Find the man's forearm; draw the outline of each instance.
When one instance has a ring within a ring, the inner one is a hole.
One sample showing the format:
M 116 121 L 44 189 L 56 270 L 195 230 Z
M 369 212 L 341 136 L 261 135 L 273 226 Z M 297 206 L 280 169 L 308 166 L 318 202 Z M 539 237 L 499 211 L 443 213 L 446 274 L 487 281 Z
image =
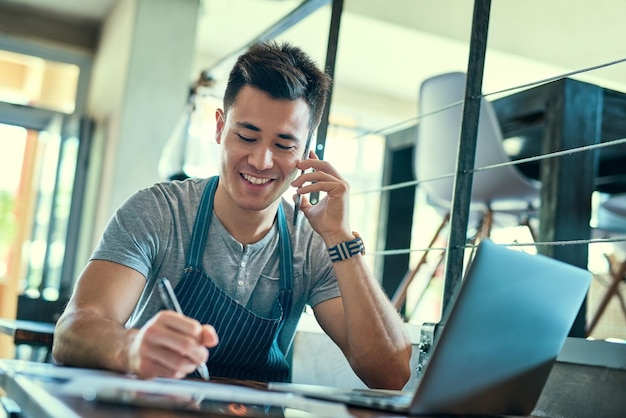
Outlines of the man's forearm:
M 87 310 L 73 310 L 65 313 L 57 323 L 52 351 L 53 357 L 59 364 L 81 367 L 110 369 L 115 371 L 128 372 L 128 341 L 136 331 L 126 329 L 118 323 Z
M 412 347 L 405 327 L 402 320 L 391 304 L 378 283 L 369 272 L 361 256 L 357 256 L 334 264 L 342 296 L 346 322 L 346 338 L 349 349 L 348 358 L 354 370 L 369 387 L 393 388 L 398 389 L 404 386 L 410 377 L 410 359 Z

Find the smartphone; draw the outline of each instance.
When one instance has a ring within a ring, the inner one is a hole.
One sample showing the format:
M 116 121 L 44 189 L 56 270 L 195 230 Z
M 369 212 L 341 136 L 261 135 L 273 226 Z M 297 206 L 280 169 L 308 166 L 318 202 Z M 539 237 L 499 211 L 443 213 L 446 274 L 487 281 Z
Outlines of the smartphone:
M 296 225 L 299 212 L 299 208 L 301 203 L 301 195 L 297 193 L 295 200 L 294 213 L 293 220 L 293 224 Z M 305 150 L 301 159 L 302 160 L 304 160 L 308 158 L 308 157 L 312 135 L 313 134 L 309 134 L 306 142 L 305 149 Z M 305 172 L 305 170 L 300 171 L 300 175 L 303 175 Z

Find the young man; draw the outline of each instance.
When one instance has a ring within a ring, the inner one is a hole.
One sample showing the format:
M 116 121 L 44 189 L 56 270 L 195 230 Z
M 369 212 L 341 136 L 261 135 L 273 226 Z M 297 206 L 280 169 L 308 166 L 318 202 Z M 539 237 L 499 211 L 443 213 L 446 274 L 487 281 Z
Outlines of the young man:
M 74 293 L 56 328 L 53 350 L 54 359 L 61 364 L 109 369 L 134 373 L 141 377 L 186 377 L 205 361 L 212 375 L 263 381 L 287 381 L 290 369 L 285 357 L 292 344 L 296 326 L 306 303 L 312 306 L 318 323 L 343 351 L 357 375 L 370 387 L 401 389 L 410 377 L 409 360 L 412 349 L 402 322 L 366 266 L 361 253 L 362 241 L 350 231 L 348 216 L 348 185 L 328 162 L 319 160 L 313 152 L 302 161 L 306 141 L 318 125 L 329 87 L 328 77 L 299 49 L 287 44 L 266 43 L 255 45 L 238 59 L 230 75 L 224 98 L 224 110 L 217 110 L 216 140 L 221 149 L 220 177 L 162 183 L 140 191 L 126 201 L 110 221 L 100 242 L 76 284 Z M 185 316 L 163 309 L 156 283 L 163 276 L 171 280 Z M 280 197 L 291 185 L 303 196 L 297 224 L 293 224 L 294 209 Z M 326 196 L 314 207 L 304 195 L 313 192 L 326 192 Z M 352 251 L 337 251 L 346 242 Z M 296 178 L 299 169 L 309 171 Z

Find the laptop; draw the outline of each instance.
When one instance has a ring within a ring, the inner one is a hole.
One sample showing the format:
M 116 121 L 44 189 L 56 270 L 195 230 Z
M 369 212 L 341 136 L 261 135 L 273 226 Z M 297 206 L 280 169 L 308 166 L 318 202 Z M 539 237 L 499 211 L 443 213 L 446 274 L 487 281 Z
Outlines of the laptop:
M 592 276 L 589 271 L 540 255 L 533 255 L 499 245 L 486 238 L 479 245 L 466 275 L 452 296 L 448 311 L 439 327 L 426 364 L 413 392 L 348 389 L 285 383 L 270 383 L 270 389 L 291 392 L 320 399 L 331 400 L 347 404 L 414 415 L 454 414 L 473 415 L 529 415 L 535 406 L 552 368 L 586 296 Z

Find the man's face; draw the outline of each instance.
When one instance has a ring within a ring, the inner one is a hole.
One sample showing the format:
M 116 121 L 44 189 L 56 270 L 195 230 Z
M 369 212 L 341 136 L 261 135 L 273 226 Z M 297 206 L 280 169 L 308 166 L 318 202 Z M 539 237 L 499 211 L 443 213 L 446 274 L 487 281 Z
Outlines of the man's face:
M 258 211 L 266 209 L 288 189 L 297 172 L 296 165 L 302 156 L 309 128 L 310 109 L 304 100 L 277 100 L 260 90 L 250 86 L 243 86 L 226 118 L 221 110 L 216 113 L 217 121 L 216 141 L 221 145 L 220 186 L 224 186 L 231 200 L 242 209 Z

